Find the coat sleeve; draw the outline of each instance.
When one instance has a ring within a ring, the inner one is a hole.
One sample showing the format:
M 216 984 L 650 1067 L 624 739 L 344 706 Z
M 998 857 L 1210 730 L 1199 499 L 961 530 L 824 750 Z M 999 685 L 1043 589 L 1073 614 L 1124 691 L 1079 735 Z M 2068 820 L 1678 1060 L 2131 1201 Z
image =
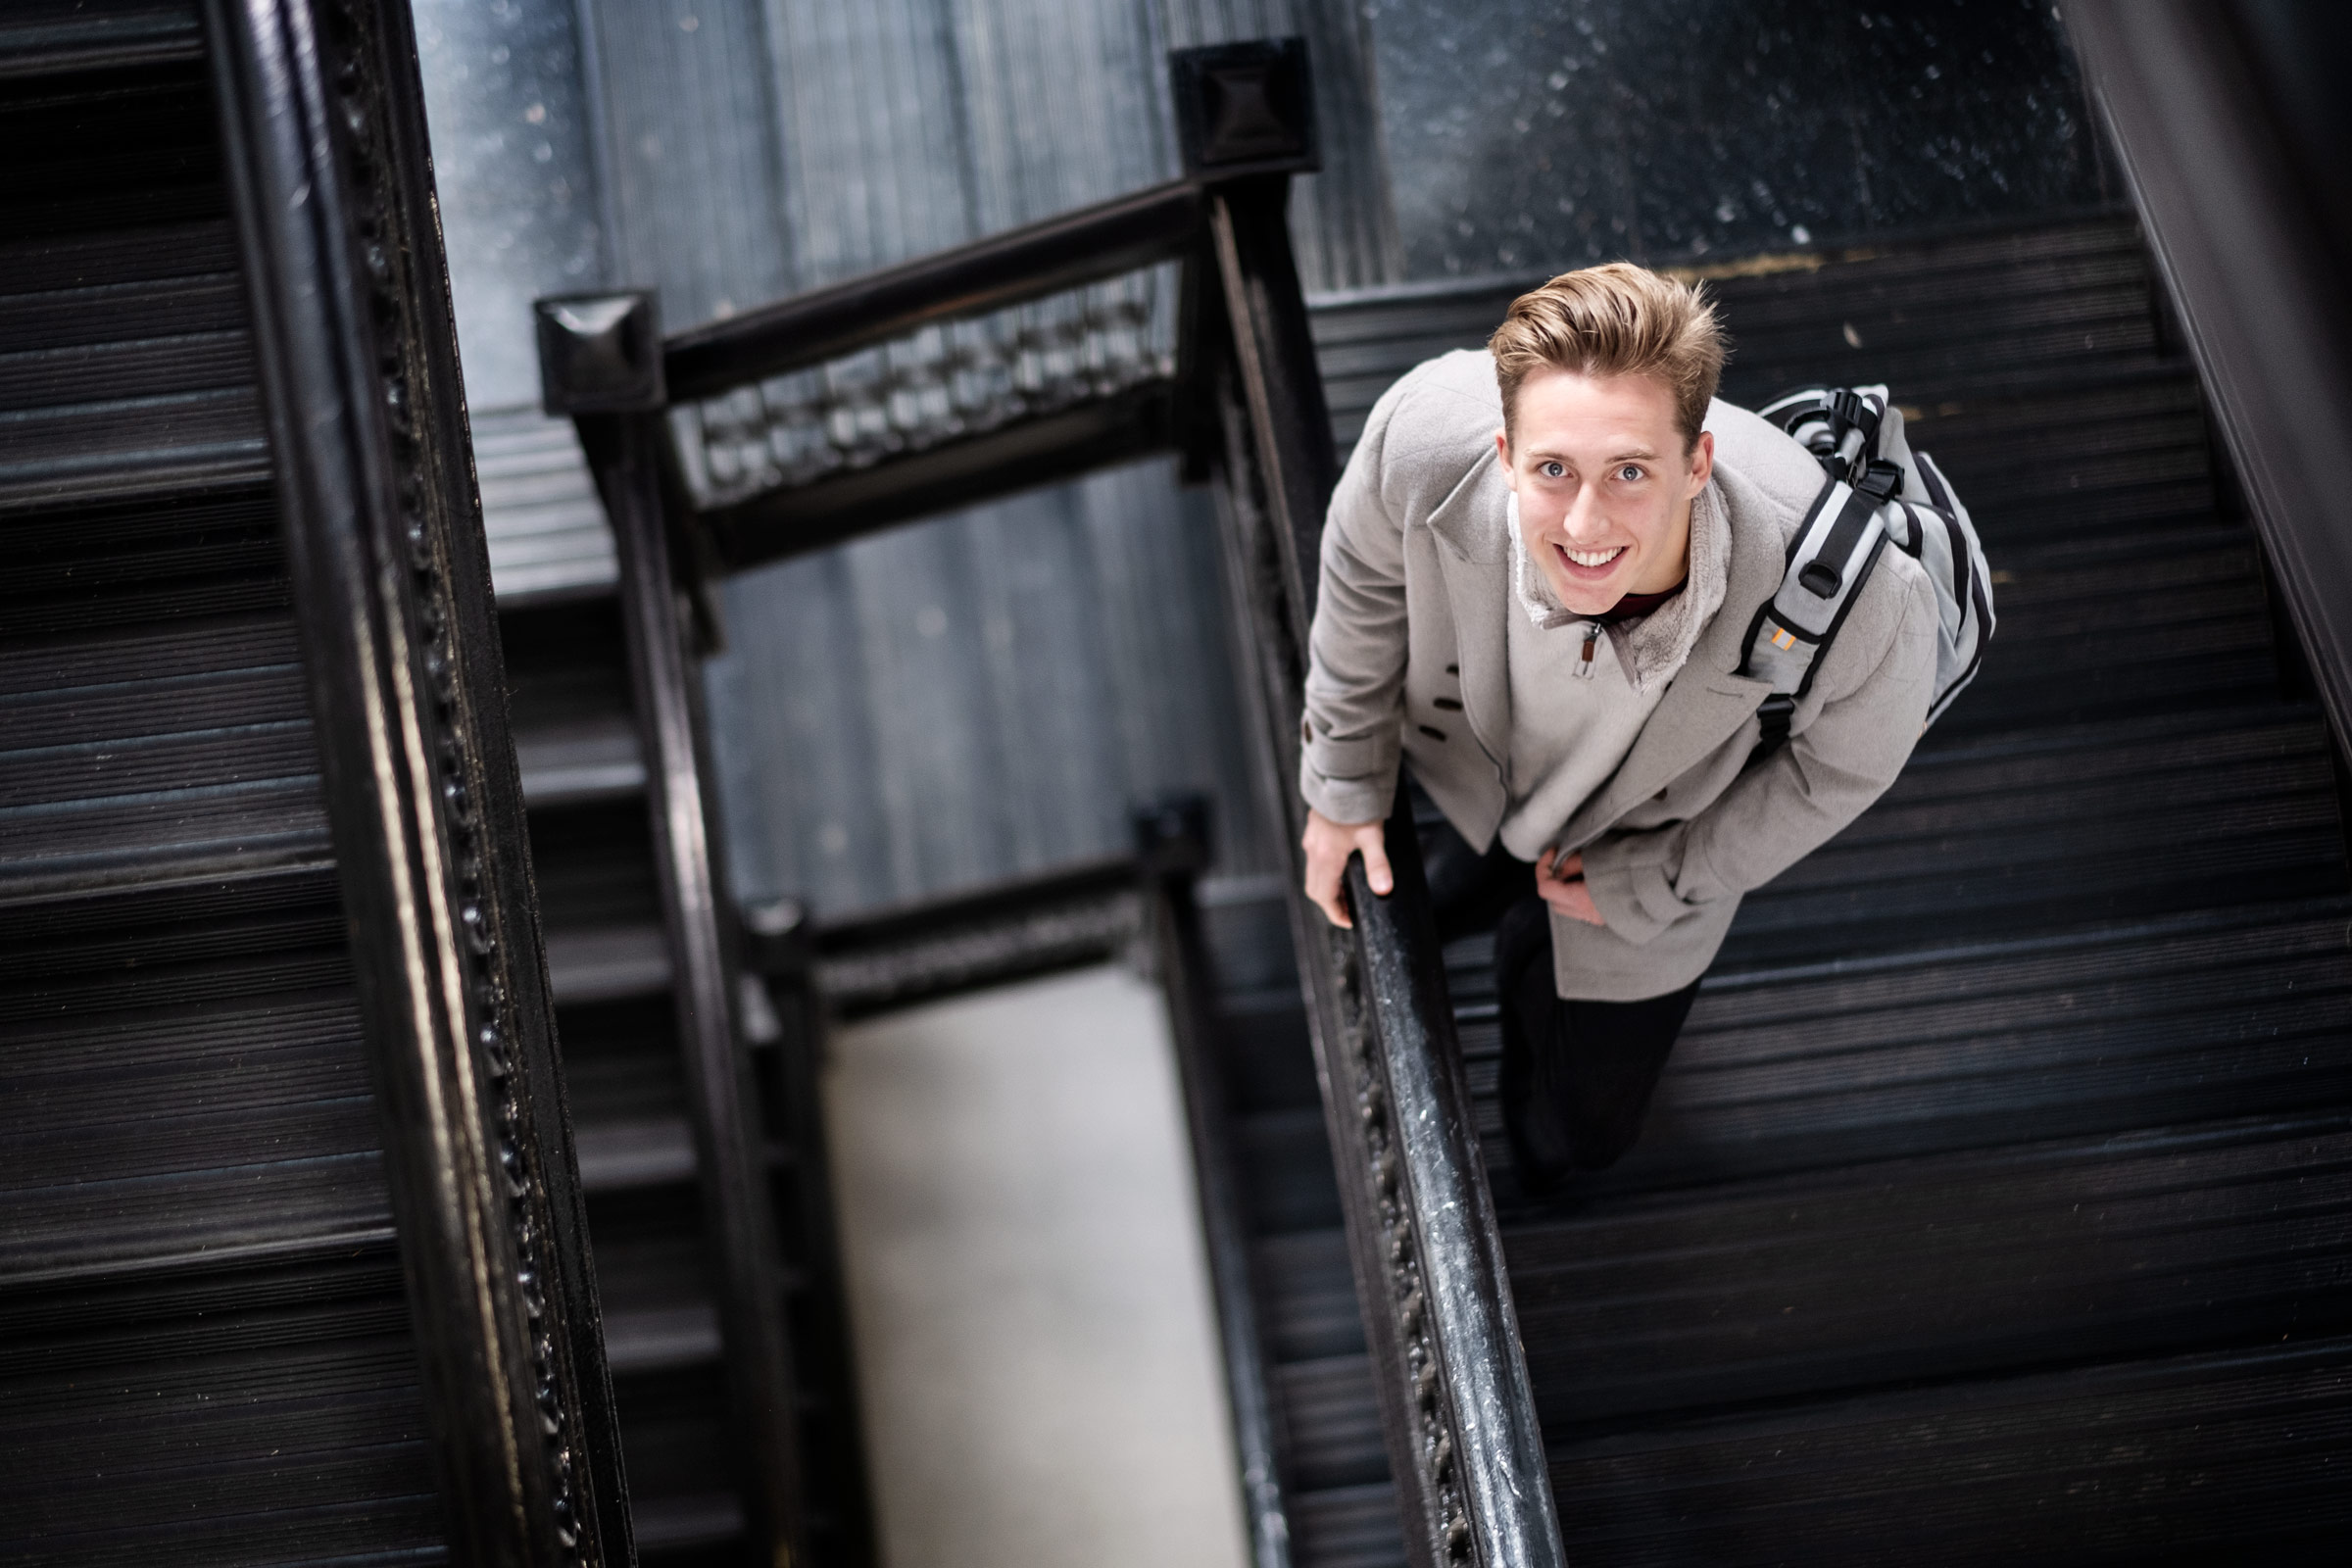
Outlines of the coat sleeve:
M 1351 823 L 1385 819 L 1394 798 L 1399 762 L 1403 680 L 1408 647 L 1402 512 L 1388 466 L 1394 416 L 1411 393 L 1409 376 L 1381 397 L 1335 489 L 1321 539 L 1319 590 L 1309 637 L 1309 667 L 1305 683 L 1299 788 L 1306 805 L 1334 821 Z
M 1587 885 L 1608 928 L 1632 944 L 1642 945 L 1693 910 L 1762 886 L 1836 835 L 1874 802 L 1896 778 L 1922 733 L 1935 681 L 1936 611 L 1926 579 L 1911 576 L 1894 631 L 1874 662 L 1859 659 L 1840 689 L 1830 689 L 1815 717 L 1771 758 L 1747 772 L 1706 808 L 1686 821 L 1650 831 L 1607 834 L 1584 851 Z

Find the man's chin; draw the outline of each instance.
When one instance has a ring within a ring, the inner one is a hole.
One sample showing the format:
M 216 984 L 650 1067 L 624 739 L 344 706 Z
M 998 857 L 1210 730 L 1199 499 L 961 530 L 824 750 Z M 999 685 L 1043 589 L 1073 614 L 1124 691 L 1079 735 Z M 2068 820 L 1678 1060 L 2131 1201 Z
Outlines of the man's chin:
M 1597 584 L 1562 580 L 1558 575 L 1545 574 L 1553 595 L 1570 612 L 1581 615 L 1595 615 L 1607 612 L 1624 596 L 1613 579 Z

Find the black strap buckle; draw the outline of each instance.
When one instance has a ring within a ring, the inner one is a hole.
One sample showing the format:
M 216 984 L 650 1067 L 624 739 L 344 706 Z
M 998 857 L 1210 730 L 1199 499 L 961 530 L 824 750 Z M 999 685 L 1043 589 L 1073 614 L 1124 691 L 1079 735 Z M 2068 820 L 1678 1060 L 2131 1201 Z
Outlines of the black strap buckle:
M 1764 699 L 1756 710 L 1760 728 L 1760 738 L 1745 766 L 1751 767 L 1768 758 L 1788 742 L 1796 699 L 1788 694 L 1775 692 Z

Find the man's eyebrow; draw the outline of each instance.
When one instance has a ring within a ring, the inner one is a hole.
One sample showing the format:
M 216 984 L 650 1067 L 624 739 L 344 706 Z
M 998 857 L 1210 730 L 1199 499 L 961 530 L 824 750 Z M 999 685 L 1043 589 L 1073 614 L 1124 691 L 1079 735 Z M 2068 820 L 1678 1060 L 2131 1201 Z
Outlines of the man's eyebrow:
M 1637 447 L 1612 456 L 1604 461 L 1602 466 L 1610 466 L 1630 461 L 1657 462 L 1656 451 L 1644 447 Z M 1543 448 L 1532 448 L 1526 455 L 1532 461 L 1553 460 L 1568 462 L 1574 461 L 1569 454 Z

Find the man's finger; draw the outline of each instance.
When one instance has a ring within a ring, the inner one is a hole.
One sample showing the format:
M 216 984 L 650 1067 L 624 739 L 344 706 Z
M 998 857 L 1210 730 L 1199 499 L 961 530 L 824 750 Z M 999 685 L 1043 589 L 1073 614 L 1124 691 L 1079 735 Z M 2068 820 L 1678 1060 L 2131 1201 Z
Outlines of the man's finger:
M 1335 926 L 1345 929 L 1352 927 L 1341 896 L 1341 876 L 1326 862 L 1310 862 L 1304 881 L 1304 890 L 1309 898 Z
M 1386 897 L 1393 891 L 1394 881 L 1390 864 L 1381 837 L 1375 834 L 1358 841 L 1357 847 L 1363 856 L 1367 880 L 1373 894 Z

